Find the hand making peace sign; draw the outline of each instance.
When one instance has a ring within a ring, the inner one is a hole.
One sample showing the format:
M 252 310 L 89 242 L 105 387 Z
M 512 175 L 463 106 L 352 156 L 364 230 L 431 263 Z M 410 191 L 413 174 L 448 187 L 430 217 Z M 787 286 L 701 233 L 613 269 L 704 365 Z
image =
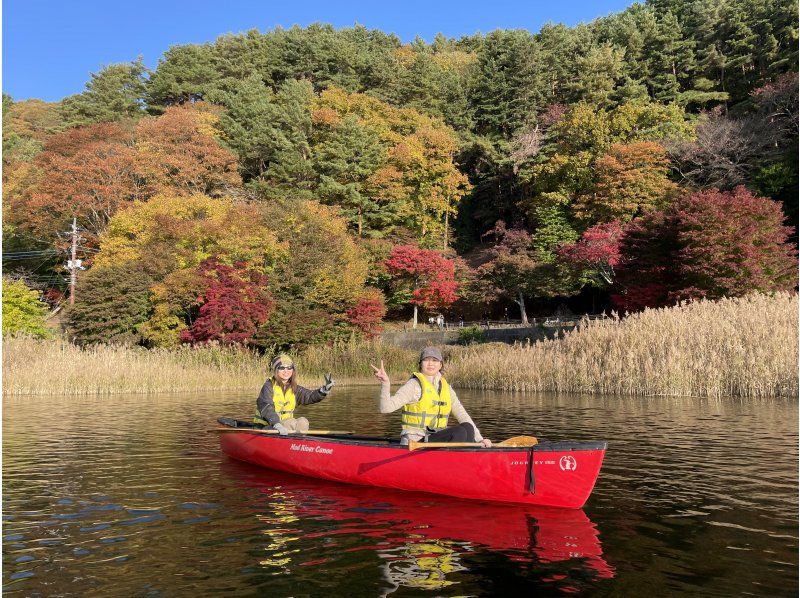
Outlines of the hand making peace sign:
M 389 383 L 390 380 L 385 370 L 383 359 L 380 363 L 380 368 L 379 368 L 372 364 L 370 364 L 375 373 L 375 377 L 382 383 Z

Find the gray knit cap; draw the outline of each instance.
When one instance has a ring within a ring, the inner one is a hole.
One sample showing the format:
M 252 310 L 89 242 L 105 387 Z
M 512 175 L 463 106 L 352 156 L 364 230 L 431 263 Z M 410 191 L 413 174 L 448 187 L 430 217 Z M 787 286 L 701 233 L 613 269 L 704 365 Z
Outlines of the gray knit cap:
M 441 353 L 438 348 L 432 347 L 427 347 L 422 350 L 420 355 L 419 362 L 421 363 L 424 359 L 429 358 L 433 358 L 437 360 L 441 363 L 445 362 L 444 361 Z

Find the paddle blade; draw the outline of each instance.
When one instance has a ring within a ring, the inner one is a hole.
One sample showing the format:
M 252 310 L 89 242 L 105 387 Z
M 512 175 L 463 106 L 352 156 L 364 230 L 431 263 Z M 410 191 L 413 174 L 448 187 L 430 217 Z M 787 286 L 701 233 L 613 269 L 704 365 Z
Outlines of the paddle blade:
M 426 448 L 444 448 L 467 447 L 479 447 L 483 445 L 480 443 L 452 442 L 432 442 L 410 441 L 408 446 L 410 451 Z
M 536 437 L 530 436 L 515 436 L 500 442 L 497 446 L 525 447 L 529 447 L 537 445 L 538 441 Z

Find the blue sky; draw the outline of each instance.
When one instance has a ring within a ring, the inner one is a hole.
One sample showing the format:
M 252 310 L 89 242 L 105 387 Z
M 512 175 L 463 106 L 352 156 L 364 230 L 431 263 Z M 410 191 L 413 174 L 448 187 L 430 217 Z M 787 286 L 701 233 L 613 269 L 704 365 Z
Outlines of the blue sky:
M 633 0 L 563 0 L 559 2 L 493 0 L 478 2 L 399 0 L 392 2 L 369 0 L 342 2 L 318 0 L 192 0 L 141 0 L 121 3 L 110 0 L 2 0 L 2 90 L 18 100 L 34 97 L 53 102 L 82 90 L 91 73 L 99 70 L 102 65 L 130 61 L 141 55 L 146 66 L 154 68 L 163 54 L 171 45 L 212 41 L 222 34 L 240 32 L 255 28 L 264 32 L 279 26 L 306 25 L 315 22 L 331 23 L 338 28 L 357 24 L 397 34 L 403 41 L 411 41 L 418 35 L 429 42 L 438 31 L 451 38 L 501 28 L 523 28 L 535 32 L 547 21 L 572 25 L 625 9 Z

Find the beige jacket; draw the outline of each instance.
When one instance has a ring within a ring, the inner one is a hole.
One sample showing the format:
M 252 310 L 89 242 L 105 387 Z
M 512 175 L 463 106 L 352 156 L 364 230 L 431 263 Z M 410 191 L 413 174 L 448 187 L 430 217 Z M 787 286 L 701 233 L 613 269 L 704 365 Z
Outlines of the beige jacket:
M 379 401 L 379 411 L 384 414 L 393 412 L 408 404 L 414 403 L 420 400 L 422 392 L 418 379 L 411 378 L 397 390 L 395 394 L 391 395 L 391 386 L 389 382 L 382 383 Z M 451 409 L 451 415 L 460 423 L 470 423 L 475 429 L 475 439 L 478 443 L 483 440 L 482 435 L 459 400 L 451 385 L 450 391 L 452 404 Z M 401 431 L 401 444 L 408 444 L 409 440 L 422 440 L 426 434 L 424 429 L 415 428 Z M 434 378 L 433 383 L 434 387 L 438 388 L 441 375 L 437 374 Z

